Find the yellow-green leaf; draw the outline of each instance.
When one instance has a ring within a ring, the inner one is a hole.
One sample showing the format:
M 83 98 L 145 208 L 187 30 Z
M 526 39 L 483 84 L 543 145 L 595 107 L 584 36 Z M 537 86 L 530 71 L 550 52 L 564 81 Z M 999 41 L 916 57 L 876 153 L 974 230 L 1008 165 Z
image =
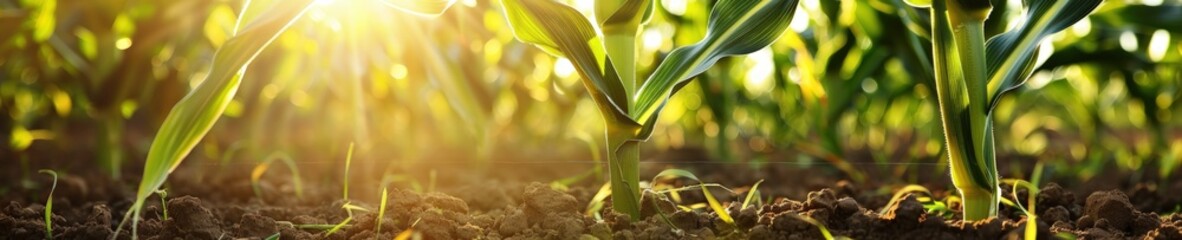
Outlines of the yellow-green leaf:
M 177 103 L 169 113 L 152 142 L 144 168 L 143 176 L 137 191 L 136 200 L 124 220 L 134 212 L 138 222 L 138 214 L 146 198 L 162 185 L 169 175 L 201 140 L 221 115 L 234 96 L 241 81 L 241 73 L 252 60 L 281 33 L 307 10 L 311 0 L 300 0 L 293 2 L 287 2 L 272 8 L 257 19 L 253 21 L 234 37 L 227 40 L 214 56 L 214 64 L 205 80 Z
M 717 3 L 708 16 L 707 35 L 696 44 L 681 47 L 674 50 L 667 57 L 646 80 L 633 98 L 634 105 L 629 114 L 638 122 L 646 123 L 652 120 L 679 85 L 710 68 L 715 62 L 724 57 L 751 53 L 767 46 L 773 42 L 786 30 L 797 5 L 797 0 L 771 0 L 765 1 L 725 0 Z
M 605 117 L 613 118 L 615 122 L 628 123 L 633 121 L 626 116 L 628 103 L 623 87 L 605 54 L 602 43 L 594 27 L 587 18 L 575 9 L 564 4 L 549 0 L 502 0 L 504 11 L 515 37 L 523 42 L 532 44 L 551 54 L 568 58 L 578 71 L 591 95 Z

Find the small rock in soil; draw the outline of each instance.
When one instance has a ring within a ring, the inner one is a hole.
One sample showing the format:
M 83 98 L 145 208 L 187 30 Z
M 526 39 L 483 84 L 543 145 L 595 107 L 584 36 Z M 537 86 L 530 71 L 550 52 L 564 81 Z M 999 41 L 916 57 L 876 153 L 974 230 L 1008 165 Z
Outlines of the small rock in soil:
M 1131 226 L 1135 217 L 1135 213 L 1132 205 L 1125 194 L 1116 190 L 1092 193 L 1087 199 L 1084 214 L 1094 220 L 1094 224 L 1090 225 L 1085 223 L 1082 218 L 1079 225 L 1080 228 L 1088 227 L 1109 228 L 1119 231 L 1127 231 Z M 1100 226 L 1102 221 L 1107 222 L 1106 226 Z
M 810 192 L 807 197 L 807 201 L 804 203 L 804 210 L 823 209 L 833 209 L 836 202 L 836 198 L 834 192 L 828 189 L 823 189 L 819 191 Z
M 497 231 L 503 236 L 513 236 L 523 231 L 529 227 L 528 219 L 525 214 L 519 211 L 514 211 L 513 213 L 508 215 L 499 222 Z
M 174 198 L 168 201 L 168 206 L 171 218 L 168 222 L 172 229 L 176 230 L 179 236 L 188 236 L 193 238 L 206 239 L 217 239 L 222 233 L 219 227 L 218 219 L 207 209 L 201 206 L 201 200 L 195 197 L 189 196 L 183 196 L 178 198 Z
M 1065 222 L 1070 221 L 1070 214 L 1066 208 L 1062 206 L 1056 206 L 1046 210 L 1040 217 L 1044 220 L 1052 224 L 1060 222 Z
M 526 214 L 533 219 L 542 219 L 546 213 L 571 212 L 578 212 L 577 200 L 571 196 L 552 189 L 546 185 L 538 183 L 531 183 L 526 189 L 523 197 L 525 202 L 525 206 Z
M 274 219 L 256 214 L 252 213 L 247 213 L 241 217 L 239 223 L 235 227 L 235 236 L 239 237 L 256 238 L 264 238 L 277 232 L 279 232 Z
M 468 213 L 469 209 L 467 203 L 460 199 L 450 196 L 439 193 L 431 193 L 426 197 L 426 201 L 432 206 L 441 209 L 454 212 L 461 213 Z
M 891 222 L 895 226 L 901 229 L 912 229 L 918 226 L 924 216 L 926 216 L 926 212 L 921 203 L 916 200 L 915 196 L 908 194 L 894 206 L 892 206 L 882 218 Z
M 843 197 L 837 201 L 836 207 L 834 212 L 836 219 L 844 219 L 855 213 L 859 211 L 860 207 L 856 200 L 852 198 L 848 197 Z

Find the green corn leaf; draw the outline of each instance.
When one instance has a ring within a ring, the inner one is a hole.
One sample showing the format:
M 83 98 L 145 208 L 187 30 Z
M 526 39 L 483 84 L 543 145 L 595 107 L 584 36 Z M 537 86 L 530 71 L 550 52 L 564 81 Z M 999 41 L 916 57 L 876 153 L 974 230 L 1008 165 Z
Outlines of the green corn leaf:
M 441 14 L 449 8 L 455 3 L 455 0 L 381 0 L 385 5 L 399 9 L 409 13 L 427 16 L 436 16 Z
M 281 233 L 278 232 L 271 235 L 264 239 L 267 240 L 280 240 Z
M 205 80 L 177 103 L 169 113 L 152 143 L 145 163 L 143 176 L 137 191 L 136 200 L 128 214 L 135 212 L 138 221 L 138 213 L 146 198 L 162 185 L 169 175 L 198 143 L 211 128 L 233 98 L 241 81 L 241 73 L 254 58 L 281 33 L 305 12 L 312 1 L 303 0 L 283 3 L 288 6 L 273 8 L 247 26 L 234 37 L 230 39 L 215 53 L 213 66 Z M 113 236 L 118 236 L 118 228 Z
M 1023 2 L 1026 9 L 1025 22 L 1016 28 L 992 38 L 987 42 L 987 61 L 989 77 L 988 89 L 990 110 L 994 107 L 1001 94 L 1019 86 L 1032 74 L 1038 46 L 1043 39 L 1072 25 L 1086 16 L 1099 6 L 1102 0 L 1062 0 L 1058 1 L 1038 0 L 1028 0 Z
M 705 185 L 699 185 L 708 203 L 711 208 L 719 217 L 723 222 L 734 225 L 734 220 L 727 211 L 722 205 L 713 195 L 707 188 Z
M 745 198 L 745 199 L 742 204 L 741 209 L 746 209 L 750 204 L 752 199 L 754 198 L 758 198 L 757 194 L 759 185 L 765 180 L 761 179 L 752 186 Z
M 46 235 L 47 239 L 52 239 L 52 222 L 53 200 L 53 193 L 55 192 L 58 179 L 58 175 L 55 171 L 47 169 L 43 169 L 38 172 L 52 176 L 53 182 L 50 192 L 47 198 L 44 210 L 44 218 L 46 231 Z
M 575 9 L 567 5 L 549 0 L 502 0 L 502 6 L 515 37 L 520 41 L 534 45 L 550 54 L 568 58 L 578 71 L 587 89 L 605 117 L 612 116 L 611 120 L 622 123 L 635 123 L 626 116 L 628 103 L 624 89 L 605 54 L 604 48 L 598 34 L 588 19 Z
M 178 166 L 184 158 L 208 131 L 219 117 L 235 94 L 241 80 L 239 74 L 254 58 L 264 48 L 290 24 L 303 13 L 304 8 L 276 8 L 230 39 L 215 55 L 215 63 L 207 78 L 191 92 L 176 104 L 165 120 L 150 149 L 145 166 L 145 172 L 137 194 L 140 200 L 149 195 L 163 183 L 169 173 Z
M 778 0 L 760 1 L 730 0 L 718 2 L 712 10 L 708 19 L 706 36 L 696 44 L 681 47 L 672 51 L 643 84 L 634 97 L 634 106 L 629 113 L 637 122 L 647 122 L 654 118 L 667 100 L 680 85 L 711 67 L 715 62 L 724 57 L 751 53 L 765 47 L 775 41 L 786 29 L 797 6 L 797 0 Z

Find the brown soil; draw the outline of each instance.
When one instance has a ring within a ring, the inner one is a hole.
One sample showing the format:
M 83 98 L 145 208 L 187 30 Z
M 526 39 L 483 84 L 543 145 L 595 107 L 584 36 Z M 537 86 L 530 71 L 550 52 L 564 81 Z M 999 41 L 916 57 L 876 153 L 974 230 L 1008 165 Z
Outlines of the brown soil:
M 355 190 L 351 203 L 371 211 L 354 211 L 353 220 L 339 232 L 329 235 L 324 228 L 302 228 L 297 226 L 338 223 L 349 217 L 342 207 L 339 184 L 329 178 L 305 179 L 305 196 L 296 198 L 288 175 L 277 169 L 264 177 L 257 196 L 248 179 L 247 169 L 223 168 L 213 170 L 191 165 L 181 168 L 168 182 L 167 221 L 158 196 L 150 197 L 137 233 L 142 239 L 261 239 L 279 232 L 281 239 L 390 239 L 407 229 L 428 239 L 823 239 L 817 227 L 799 218 L 805 216 L 823 223 L 833 235 L 861 239 L 1021 239 L 1027 221 L 1019 210 L 1003 205 L 997 218 L 972 223 L 960 221 L 955 212 L 942 214 L 926 212 L 917 196 L 908 196 L 894 206 L 885 206 L 891 193 L 888 187 L 854 184 L 835 177 L 816 176 L 833 169 L 765 167 L 755 170 L 745 167 L 686 165 L 644 166 L 647 177 L 665 167 L 684 167 L 701 175 L 703 180 L 734 186 L 748 186 L 758 179 L 767 179 L 760 189 L 765 196 L 774 196 L 771 202 L 742 209 L 740 203 L 747 189 L 741 187 L 736 194 L 714 193 L 728 205 L 735 224 L 725 223 L 709 207 L 692 211 L 677 210 L 673 203 L 648 197 L 645 206 L 659 206 L 660 212 L 648 207 L 642 221 L 631 222 L 626 216 L 612 212 L 609 206 L 600 212 L 602 220 L 582 214 L 598 187 L 591 178 L 566 190 L 556 190 L 549 185 L 507 176 L 526 171 L 544 172 L 547 167 L 524 167 L 498 174 L 467 174 L 463 171 L 439 173 L 439 192 L 421 193 L 402 186 L 389 189 L 389 199 L 380 232 L 376 232 L 378 203 L 374 190 Z M 1165 186 L 1121 182 L 1107 185 L 1110 191 L 1071 190 L 1054 183 L 1045 184 L 1037 196 L 1037 227 L 1040 239 L 1052 239 L 1057 233 L 1070 233 L 1085 239 L 1182 239 L 1182 214 L 1164 214 L 1182 203 L 1182 183 Z M 53 232 L 54 239 L 107 239 L 130 205 L 132 180 L 113 181 L 103 175 L 76 169 L 73 174 L 64 174 L 54 195 Z M 0 239 L 45 239 L 43 207 L 48 179 L 34 178 L 30 188 L 16 178 L 15 170 L 2 170 L 0 225 Z M 682 193 L 683 203 L 704 202 L 703 196 L 694 190 Z M 924 184 L 933 188 L 936 200 L 950 194 L 936 184 Z M 377 182 L 358 179 L 352 186 L 378 186 Z M 120 239 L 131 239 L 125 228 Z M 1020 199 L 1027 199 L 1024 191 L 1018 193 Z M 573 176 L 562 172 L 553 176 Z M 1070 183 L 1076 187 L 1093 185 Z

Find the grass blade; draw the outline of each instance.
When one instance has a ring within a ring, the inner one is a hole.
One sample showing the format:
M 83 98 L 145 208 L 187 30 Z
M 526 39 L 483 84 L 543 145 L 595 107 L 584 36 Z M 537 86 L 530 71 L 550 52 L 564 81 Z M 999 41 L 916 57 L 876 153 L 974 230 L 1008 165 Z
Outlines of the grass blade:
M 761 180 L 755 183 L 748 192 L 748 193 L 745 198 L 740 209 L 746 209 L 750 204 L 752 199 L 758 199 L 758 193 L 757 195 L 759 185 L 763 182 L 762 178 Z
M 342 200 L 348 203 L 349 199 L 348 197 L 349 187 L 349 178 L 350 174 L 349 169 L 350 169 L 351 163 L 353 156 L 354 144 L 350 143 L 347 153 L 345 166 L 344 170 L 343 181 L 343 196 Z
M 725 207 L 718 201 L 716 199 L 711 192 L 707 189 L 705 185 L 700 185 L 702 191 L 707 201 L 709 206 L 718 214 L 720 219 L 728 224 L 734 225 L 734 220 L 727 211 Z
M 383 188 L 382 193 L 380 200 L 379 211 L 377 216 L 376 225 L 374 232 L 375 235 L 380 235 L 381 228 L 382 222 L 384 218 L 384 214 L 386 209 L 388 195 L 387 188 Z

